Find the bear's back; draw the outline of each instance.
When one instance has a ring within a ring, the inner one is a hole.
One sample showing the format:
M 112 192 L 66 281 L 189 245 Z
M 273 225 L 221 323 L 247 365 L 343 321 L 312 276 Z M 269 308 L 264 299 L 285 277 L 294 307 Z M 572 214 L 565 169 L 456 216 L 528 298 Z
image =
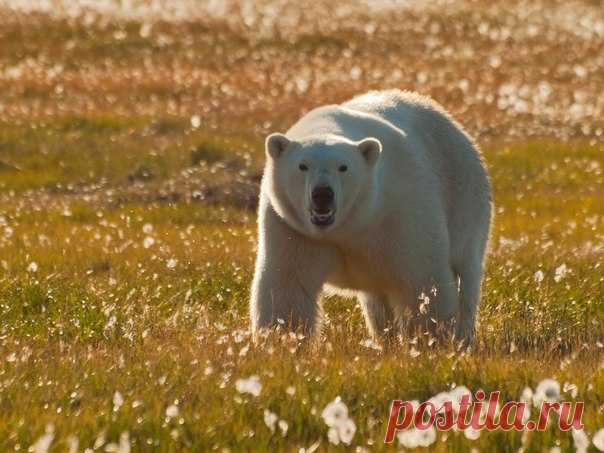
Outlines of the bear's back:
M 459 208 L 461 199 L 486 205 L 490 204 L 490 183 L 482 157 L 478 148 L 460 124 L 453 119 L 444 108 L 430 98 L 417 93 L 398 90 L 392 90 L 368 92 L 342 104 L 344 108 L 376 116 L 404 132 L 410 142 L 419 145 L 407 150 L 428 158 L 433 172 L 438 175 L 446 204 L 449 218 L 455 217 L 455 210 Z
M 417 93 L 394 89 L 382 91 L 372 91 L 354 98 L 344 103 L 341 107 L 377 116 L 402 130 L 408 136 L 413 136 L 415 143 L 423 143 L 425 152 L 431 161 L 436 171 L 449 179 L 457 179 L 462 186 L 471 183 L 489 186 L 488 179 L 482 158 L 478 148 L 460 124 L 454 120 L 442 106 L 430 98 Z
M 414 92 L 393 89 L 381 91 L 372 91 L 356 97 L 342 104 L 345 108 L 377 116 L 408 134 L 420 135 L 424 139 L 440 141 L 438 140 L 443 139 L 447 142 L 458 141 L 466 147 L 474 148 L 472 141 L 461 126 L 454 120 L 442 106 L 430 98 Z
M 457 200 L 469 192 L 490 194 L 490 186 L 484 163 L 477 147 L 461 126 L 437 103 L 430 98 L 416 93 L 394 89 L 382 91 L 372 91 L 354 98 L 339 105 L 329 105 L 317 108 L 304 115 L 286 134 L 294 140 L 312 135 L 331 134 L 344 136 L 354 141 L 373 136 L 381 140 L 384 145 L 389 141 L 392 146 L 386 146 L 382 161 L 387 173 L 397 178 L 408 176 L 407 169 L 412 167 L 424 174 L 410 175 L 418 178 L 433 175 L 437 177 L 450 210 L 454 209 Z

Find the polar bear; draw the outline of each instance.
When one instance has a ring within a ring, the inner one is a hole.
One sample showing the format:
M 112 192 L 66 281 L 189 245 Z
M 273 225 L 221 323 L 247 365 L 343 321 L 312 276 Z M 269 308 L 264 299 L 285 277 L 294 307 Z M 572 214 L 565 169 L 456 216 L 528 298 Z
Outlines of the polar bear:
M 397 90 L 369 92 L 342 104 L 319 107 L 306 114 L 284 134 L 274 133 L 266 138 L 266 162 L 261 187 L 258 220 L 258 251 L 251 293 L 250 311 L 252 332 L 279 324 L 311 333 L 317 329 L 321 308 L 318 298 L 321 292 L 357 297 L 370 334 L 376 338 L 395 327 L 415 325 L 402 320 L 422 319 L 429 324 L 441 321 L 451 329 L 455 326 L 457 338 L 470 340 L 473 336 L 492 211 L 490 181 L 479 150 L 461 126 L 436 102 L 419 94 Z

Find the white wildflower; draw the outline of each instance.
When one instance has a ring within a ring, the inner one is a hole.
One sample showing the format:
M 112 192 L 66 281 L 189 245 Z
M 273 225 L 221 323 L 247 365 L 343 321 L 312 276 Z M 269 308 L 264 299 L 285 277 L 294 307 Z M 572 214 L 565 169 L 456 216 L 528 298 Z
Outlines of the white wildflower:
M 120 409 L 124 402 L 124 399 L 122 395 L 119 391 L 116 391 L 113 396 L 113 408 L 114 412 L 116 412 Z
M 121 433 L 119 443 L 119 453 L 130 453 L 130 439 L 129 434 L 127 431 Z
M 190 120 L 192 128 L 195 129 L 199 128 L 201 124 L 201 117 L 198 115 L 193 115 Z
M 175 269 L 179 261 L 173 258 L 169 258 L 166 263 L 166 267 L 169 269 Z
M 151 34 L 152 28 L 152 24 L 147 22 L 142 24 L 140 29 L 139 30 L 139 35 L 143 38 L 149 38 Z
M 413 429 L 405 430 L 398 433 L 397 436 L 398 442 L 404 447 L 410 449 L 414 449 L 418 447 L 417 441 L 416 430 L 414 427 Z
M 93 450 L 97 450 L 98 449 L 104 445 L 106 440 L 105 435 L 105 430 L 102 430 L 97 436 L 94 442 L 93 446 Z
M 265 409 L 264 412 L 264 421 L 267 426 L 270 430 L 270 431 L 274 433 L 275 431 L 275 426 L 278 420 L 278 416 L 274 413 L 267 409 Z
M 120 436 L 119 443 L 110 443 L 105 446 L 105 452 L 114 453 L 130 453 L 131 448 L 130 443 L 129 432 L 122 432 Z
M 179 409 L 177 405 L 171 404 L 173 405 L 168 406 L 166 410 L 166 417 L 170 419 L 173 418 L 177 417 L 179 414 Z
M 328 439 L 332 444 L 337 445 L 341 442 L 349 446 L 356 432 L 356 425 L 353 420 L 349 418 L 347 406 L 342 402 L 340 397 L 338 396 L 323 409 L 321 416 L 326 424 L 331 428 L 328 431 Z
M 27 269 L 28 272 L 32 273 L 36 273 L 38 270 L 38 265 L 37 263 L 32 261 L 28 266 Z
M 463 431 L 466 438 L 470 440 L 477 440 L 480 436 L 481 432 L 478 430 L 472 427 L 468 427 Z
M 585 453 L 589 447 L 590 441 L 584 430 L 580 429 L 581 430 L 572 429 L 572 434 L 574 447 L 576 452 L 581 453 Z
M 360 342 L 360 345 L 367 348 L 372 349 L 379 351 L 383 350 L 382 349 L 382 346 L 374 340 L 372 339 L 365 339 Z
M 334 445 L 339 445 L 340 441 L 340 439 L 338 430 L 334 427 L 330 427 L 327 435 L 329 442 Z
M 278 423 L 278 425 L 281 431 L 282 435 L 283 436 L 285 437 L 287 433 L 289 427 L 288 423 L 284 420 L 279 420 Z
M 592 441 L 597 450 L 602 451 L 604 451 L 604 428 L 600 428 L 594 435 Z
M 451 395 L 447 392 L 440 392 L 429 399 L 428 402 L 433 404 L 438 412 L 439 411 L 445 410 L 444 409 L 444 404 L 452 400 Z
M 67 439 L 68 449 L 68 453 L 78 453 L 79 449 L 79 441 L 78 437 L 74 435 L 70 435 Z
M 566 275 L 568 271 L 567 265 L 563 263 L 563 264 L 556 268 L 554 278 L 555 282 L 560 282 Z
M 454 413 L 458 413 L 461 407 L 462 398 L 466 395 L 469 404 L 472 400 L 472 394 L 470 390 L 466 387 L 462 385 L 455 387 L 455 388 L 449 392 L 450 399 L 452 403 L 452 408 Z
M 572 398 L 576 398 L 578 394 L 578 388 L 576 384 L 565 382 L 563 386 L 563 391 L 568 393 L 570 394 Z
M 260 395 L 262 387 L 259 377 L 257 375 L 253 375 L 246 379 L 239 379 L 235 382 L 236 388 L 239 393 L 247 393 L 257 397 Z
M 54 425 L 50 424 L 46 426 L 45 433 L 40 437 L 37 440 L 28 450 L 34 453 L 47 453 L 49 450 L 54 438 Z
M 333 427 L 337 425 L 340 421 L 348 418 L 348 409 L 346 405 L 342 402 L 340 397 L 338 396 L 335 400 L 329 403 L 323 410 L 321 415 L 325 422 L 328 426 Z
M 354 436 L 356 432 L 356 425 L 352 419 L 348 418 L 343 420 L 339 421 L 335 427 L 338 431 L 339 437 L 342 443 L 347 444 L 345 445 L 350 445 Z
M 403 445 L 405 448 L 412 449 L 419 447 L 427 447 L 433 444 L 436 440 L 436 431 L 433 425 L 428 428 L 419 430 L 421 429 L 414 428 L 400 432 L 397 436 L 399 443 Z
M 115 326 L 117 321 L 117 317 L 115 315 L 111 315 L 108 320 L 104 327 L 105 332 L 106 331 L 109 331 L 113 329 Z
M 534 279 L 537 284 L 540 284 L 544 279 L 544 274 L 542 270 L 537 270 L 534 275 Z
M 557 401 L 560 396 L 560 384 L 556 380 L 547 378 L 541 381 L 538 385 L 533 396 L 533 400 L 538 407 L 542 402 L 550 402 Z
M 154 228 L 152 224 L 148 223 L 146 223 L 143 227 L 142 229 L 145 234 L 150 234 L 153 232 Z
M 418 445 L 421 447 L 427 447 L 431 445 L 435 442 L 437 437 L 436 430 L 432 424 L 426 429 L 419 430 L 418 439 Z
M 522 392 L 520 398 L 520 402 L 528 403 L 527 404 L 527 405 L 531 405 L 532 404 L 533 396 L 533 392 L 531 388 L 529 387 L 525 387 Z
M 143 242 L 143 246 L 146 250 L 155 244 L 155 240 L 153 237 L 149 236 L 148 236 L 144 238 Z

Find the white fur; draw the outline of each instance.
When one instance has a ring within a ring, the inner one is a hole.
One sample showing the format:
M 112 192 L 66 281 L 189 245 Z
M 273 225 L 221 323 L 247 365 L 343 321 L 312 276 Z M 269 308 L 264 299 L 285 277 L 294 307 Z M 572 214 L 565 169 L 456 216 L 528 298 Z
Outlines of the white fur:
M 418 312 L 422 292 L 429 297 L 428 316 L 441 320 L 456 318 L 457 336 L 472 338 L 479 299 L 484 257 L 491 223 L 491 191 L 488 177 L 478 149 L 462 128 L 434 100 L 412 93 L 392 90 L 368 93 L 342 104 L 320 107 L 303 116 L 285 135 L 276 134 L 267 138 L 267 160 L 260 194 L 258 252 L 250 305 L 252 330 L 272 326 L 281 320 L 290 327 L 314 330 L 320 314 L 319 296 L 321 291 L 358 297 L 370 332 L 374 336 L 401 319 L 405 311 Z M 309 212 L 310 191 L 317 184 L 328 184 L 334 188 L 336 203 L 335 221 L 330 227 L 320 228 L 311 223 Z M 347 172 L 337 171 L 343 165 L 347 166 Z M 309 169 L 300 171 L 301 162 Z

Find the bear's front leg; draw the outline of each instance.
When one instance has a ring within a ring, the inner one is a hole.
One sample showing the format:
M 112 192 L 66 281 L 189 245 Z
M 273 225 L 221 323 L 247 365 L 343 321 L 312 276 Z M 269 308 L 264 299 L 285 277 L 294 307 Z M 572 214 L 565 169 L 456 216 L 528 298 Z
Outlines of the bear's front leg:
M 320 310 L 317 299 L 329 269 L 331 253 L 328 246 L 318 244 L 290 228 L 273 210 L 266 201 L 261 208 L 259 216 L 259 240 L 255 272 L 251 292 L 250 312 L 252 333 L 256 335 L 259 329 L 273 327 L 280 324 L 292 330 L 301 330 L 308 333 L 314 332 Z

